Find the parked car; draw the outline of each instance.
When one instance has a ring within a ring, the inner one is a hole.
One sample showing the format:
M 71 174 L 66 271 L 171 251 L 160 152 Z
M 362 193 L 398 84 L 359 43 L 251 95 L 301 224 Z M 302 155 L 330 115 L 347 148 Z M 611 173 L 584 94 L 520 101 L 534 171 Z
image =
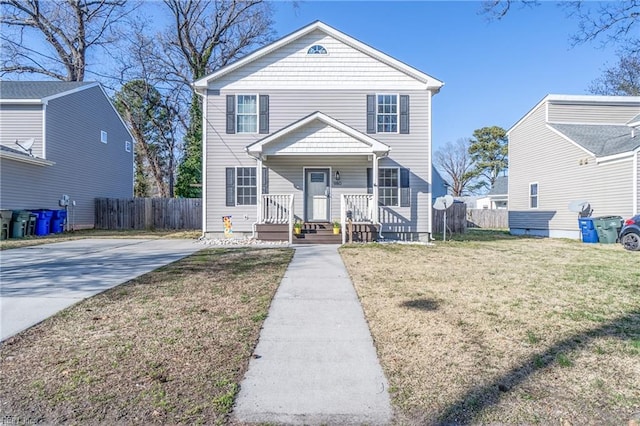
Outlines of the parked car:
M 630 218 L 625 221 L 623 226 L 620 231 L 619 240 L 625 249 L 629 250 L 636 251 L 640 250 L 640 213 Z

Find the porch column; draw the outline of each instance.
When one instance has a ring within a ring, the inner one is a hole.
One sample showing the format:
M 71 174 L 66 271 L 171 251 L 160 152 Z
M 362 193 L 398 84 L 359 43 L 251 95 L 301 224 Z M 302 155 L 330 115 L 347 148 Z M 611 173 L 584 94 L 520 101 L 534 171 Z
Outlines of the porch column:
M 374 152 L 372 159 L 372 184 L 373 206 L 373 217 L 372 219 L 374 223 L 379 222 L 379 214 L 378 201 L 379 197 L 378 178 L 379 171 L 378 170 L 378 156 Z
M 256 218 L 257 223 L 262 223 L 263 218 L 262 217 L 262 190 L 263 186 L 262 182 L 263 174 L 262 170 L 263 162 L 261 157 L 256 157 L 256 194 L 257 200 L 256 198 L 257 214 Z

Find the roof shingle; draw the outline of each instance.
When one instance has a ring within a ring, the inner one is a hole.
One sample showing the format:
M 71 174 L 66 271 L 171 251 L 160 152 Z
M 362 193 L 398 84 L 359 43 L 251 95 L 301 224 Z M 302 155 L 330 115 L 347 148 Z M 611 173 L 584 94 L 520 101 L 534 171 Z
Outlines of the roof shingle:
M 548 125 L 598 157 L 607 156 L 633 151 L 640 146 L 640 136 L 636 131 L 636 136 L 632 137 L 631 129 L 625 125 L 597 125 L 575 124 L 562 124 L 554 123 Z
M 83 86 L 96 84 L 93 82 L 74 82 L 52 81 L 0 81 L 0 99 L 15 99 L 26 100 L 28 99 L 37 100 L 69 91 Z

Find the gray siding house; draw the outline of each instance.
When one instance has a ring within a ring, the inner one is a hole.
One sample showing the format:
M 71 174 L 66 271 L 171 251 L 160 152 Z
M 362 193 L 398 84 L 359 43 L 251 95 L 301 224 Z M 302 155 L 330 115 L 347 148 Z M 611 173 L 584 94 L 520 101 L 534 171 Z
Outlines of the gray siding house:
M 587 201 L 593 210 L 593 216 L 617 216 L 628 217 L 640 212 L 640 185 L 639 181 L 640 155 L 640 97 L 548 95 L 511 128 L 507 133 L 509 141 L 509 224 L 512 234 L 528 234 L 555 237 L 580 238 L 576 213 L 569 210 L 569 203 L 576 201 Z
M 133 138 L 99 83 L 79 82 L 35 81 L 1 81 L 0 89 L 0 208 L 5 209 L 60 209 L 58 202 L 64 193 L 77 205 L 69 207 L 69 224 L 77 229 L 94 227 L 94 198 L 101 197 L 132 198 L 133 194 Z
M 203 96 L 204 126 L 203 233 L 209 236 L 220 236 L 223 231 L 223 218 L 231 218 L 234 236 L 260 235 L 260 225 L 273 224 L 289 229 L 292 222 L 323 223 L 338 220 L 344 225 L 347 211 L 351 213 L 354 222 L 375 225 L 384 236 L 392 238 L 427 240 L 431 232 L 432 173 L 431 156 L 432 97 L 444 86 L 442 82 L 379 51 L 321 22 L 315 22 L 195 82 L 193 87 Z

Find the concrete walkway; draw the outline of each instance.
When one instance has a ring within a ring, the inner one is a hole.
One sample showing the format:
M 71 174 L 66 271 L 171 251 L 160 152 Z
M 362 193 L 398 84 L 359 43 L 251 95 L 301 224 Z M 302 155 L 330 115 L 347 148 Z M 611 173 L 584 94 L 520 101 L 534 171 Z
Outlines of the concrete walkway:
M 65 308 L 82 300 L 184 257 L 198 250 L 203 249 L 203 245 L 193 240 L 123 239 L 85 239 L 0 251 L 0 341 L 38 323 Z
M 233 415 L 237 421 L 255 423 L 277 423 L 314 425 L 387 424 L 392 419 L 387 383 L 377 358 L 373 342 L 358 299 L 335 245 L 316 245 L 297 248 L 293 261 L 289 266 L 273 301 L 256 349 L 240 389 Z

